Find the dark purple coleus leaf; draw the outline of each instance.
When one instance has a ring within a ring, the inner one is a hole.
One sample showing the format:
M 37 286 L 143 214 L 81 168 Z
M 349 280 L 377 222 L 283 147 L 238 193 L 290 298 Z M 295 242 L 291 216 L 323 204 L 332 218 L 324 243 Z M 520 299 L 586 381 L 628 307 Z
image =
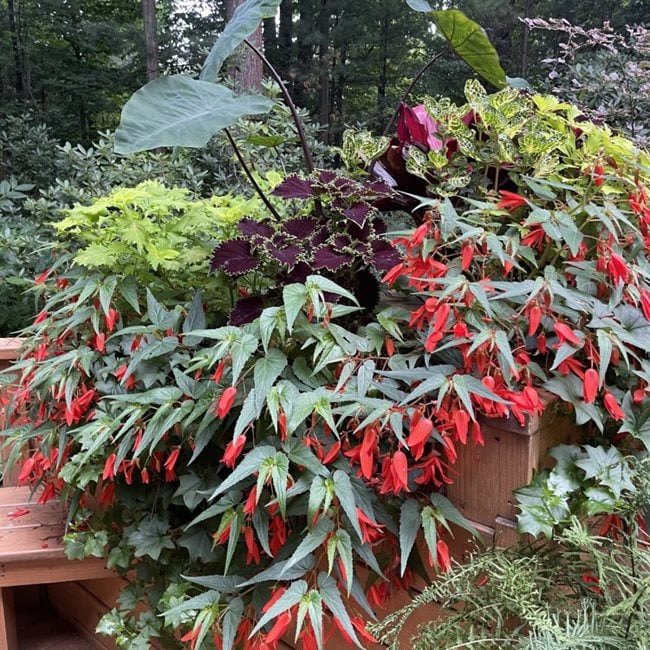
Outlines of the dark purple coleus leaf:
M 304 199 L 311 198 L 314 194 L 313 181 L 304 179 L 302 179 L 296 175 L 290 175 L 273 190 L 272 195 L 289 199 Z
M 248 237 L 260 236 L 264 238 L 271 237 L 274 231 L 272 227 L 267 224 L 258 222 L 258 221 L 248 218 L 243 218 L 238 225 L 238 229 L 243 236 Z
M 375 180 L 366 184 L 367 191 L 376 197 L 390 196 L 393 194 L 389 185 L 380 180 Z
M 285 221 L 282 225 L 282 230 L 288 234 L 301 240 L 309 238 L 314 232 L 318 225 L 317 219 L 309 218 L 295 218 Z
M 236 326 L 240 326 L 252 322 L 261 315 L 264 307 L 262 298 L 258 296 L 251 296 L 238 300 L 229 316 L 229 324 Z
M 269 247 L 267 250 L 271 256 L 286 266 L 291 267 L 295 265 L 302 251 L 300 247 L 296 245 L 290 245 L 284 248 L 275 248 Z
M 388 241 L 382 239 L 378 239 L 371 242 L 370 246 L 372 251 L 369 262 L 377 271 L 388 271 L 401 261 L 401 257 L 399 253 Z
M 373 211 L 373 207 L 369 204 L 365 202 L 359 202 L 347 208 L 342 211 L 345 216 L 360 227 L 363 227 L 368 217 Z
M 330 183 L 336 180 L 338 176 L 334 172 L 327 170 L 321 170 L 319 174 L 319 181 L 324 184 Z
M 339 234 L 334 237 L 331 242 L 335 249 L 339 251 L 351 245 L 351 241 L 348 235 L 344 234 Z
M 313 268 L 304 262 L 299 262 L 296 266 L 287 273 L 277 277 L 278 285 L 293 283 L 304 283 L 309 275 L 313 274 Z
M 310 246 L 315 249 L 326 242 L 328 240 L 329 234 L 325 227 L 320 227 L 312 236 L 310 242 Z
M 354 259 L 352 255 L 346 254 L 336 250 L 331 246 L 322 246 L 316 253 L 312 264 L 315 269 L 326 269 L 330 271 L 335 271 L 343 266 L 351 264 Z
M 252 256 L 250 243 L 243 240 L 234 239 L 223 242 L 214 249 L 211 261 L 211 269 L 214 271 L 222 269 L 230 275 L 237 276 L 253 270 L 257 268 L 259 264 L 258 260 Z
M 375 220 L 368 220 L 361 226 L 351 221 L 347 226 L 346 230 L 352 240 L 355 241 L 367 242 L 369 239 L 374 238 L 374 232 L 373 228 Z

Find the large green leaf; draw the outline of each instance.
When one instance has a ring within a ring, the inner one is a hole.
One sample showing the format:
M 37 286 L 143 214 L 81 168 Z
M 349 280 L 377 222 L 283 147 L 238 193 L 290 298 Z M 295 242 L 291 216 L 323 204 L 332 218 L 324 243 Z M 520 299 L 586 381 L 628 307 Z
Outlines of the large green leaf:
M 132 95 L 122 110 L 121 121 L 115 135 L 115 152 L 125 154 L 167 146 L 203 147 L 216 132 L 235 123 L 243 116 L 266 113 L 271 110 L 274 102 L 260 95 L 247 95 L 237 96 L 229 89 L 224 86 L 194 79 L 185 75 L 173 75 L 159 78 L 147 84 Z
M 446 38 L 454 52 L 478 74 L 498 88 L 504 88 L 507 84 L 505 73 L 500 64 L 498 55 L 481 26 L 467 17 L 464 13 L 456 9 L 450 9 L 431 12 L 439 32 Z
M 274 17 L 282 0 L 247 0 L 237 8 L 237 9 L 214 45 L 204 64 L 199 78 L 212 82 L 216 82 L 220 70 L 224 62 L 244 40 L 256 30 L 263 19 Z

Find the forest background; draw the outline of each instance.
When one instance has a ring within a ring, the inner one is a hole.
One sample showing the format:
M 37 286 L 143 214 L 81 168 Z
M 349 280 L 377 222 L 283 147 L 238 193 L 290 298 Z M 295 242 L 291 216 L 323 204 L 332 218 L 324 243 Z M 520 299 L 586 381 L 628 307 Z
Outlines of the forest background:
M 59 210 L 149 178 L 184 187 L 197 197 L 234 189 L 241 181 L 232 162 L 232 152 L 218 136 L 205 151 L 143 154 L 126 158 L 112 152 L 112 136 L 125 101 L 145 82 L 162 74 L 197 73 L 212 43 L 241 0 L 0 0 L 0 336 L 22 328 L 39 309 L 33 298 L 21 295 L 34 276 L 51 264 L 49 223 L 58 218 Z M 267 19 L 254 37 L 287 84 L 294 100 L 310 118 L 310 135 L 321 142 L 320 155 L 328 155 L 325 145 L 339 145 L 346 126 L 362 126 L 378 133 L 382 130 L 414 74 L 440 51 L 442 56 L 421 77 L 411 97 L 427 94 L 461 101 L 464 82 L 473 74 L 460 59 L 449 53 L 425 14 L 412 11 L 404 0 L 284 0 L 276 17 Z M 456 0 L 429 3 L 436 8 L 457 7 L 485 28 L 508 76 L 591 109 L 592 114 L 645 146 L 650 138 L 650 37 L 644 26 L 650 24 L 650 0 Z M 260 173 L 280 158 L 289 172 L 297 150 L 289 122 L 276 113 L 266 125 L 252 124 L 247 154 L 255 159 Z M 232 83 L 242 89 L 262 84 L 262 68 L 243 57 L 233 59 Z M 286 150 L 272 150 L 282 140 Z
M 0 112 L 4 115 L 33 111 L 36 118 L 50 127 L 56 140 L 90 144 L 99 131 L 116 128 L 123 103 L 147 79 L 146 41 L 153 42 L 157 60 L 149 61 L 149 75 L 196 71 L 238 0 L 83 0 L 0 0 Z M 403 0 L 285 0 L 277 16 L 265 21 L 262 34 L 265 54 L 288 82 L 295 102 L 309 111 L 323 128 L 323 140 L 338 144 L 344 125 L 362 122 L 377 130 L 384 125 L 400 95 L 416 71 L 443 45 L 441 39 L 432 31 L 427 16 L 413 12 Z M 528 29 L 521 18 L 561 18 L 584 28 L 599 27 L 607 20 L 615 31 L 625 31 L 625 26 L 650 22 L 650 3 L 646 0 L 457 0 L 433 3 L 438 8 L 455 6 L 484 27 L 500 56 L 504 68 L 511 77 L 523 77 L 535 87 L 547 85 L 551 66 L 542 62 L 557 55 L 562 33 Z M 417 92 L 460 98 L 469 71 L 459 59 L 450 55 L 437 62 L 420 81 Z M 147 7 L 155 9 L 156 33 L 151 35 L 151 21 L 146 25 Z

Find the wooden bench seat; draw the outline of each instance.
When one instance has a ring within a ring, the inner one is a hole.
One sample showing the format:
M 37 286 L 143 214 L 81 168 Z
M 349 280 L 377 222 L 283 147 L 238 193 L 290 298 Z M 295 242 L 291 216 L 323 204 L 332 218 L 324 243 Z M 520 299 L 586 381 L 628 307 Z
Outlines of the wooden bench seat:
M 115 576 L 106 567 L 103 559 L 95 558 L 78 561 L 68 560 L 65 555 L 62 540 L 64 532 L 65 511 L 59 502 L 40 504 L 30 500 L 30 489 L 26 487 L 2 487 L 0 491 L 0 649 L 17 650 L 18 646 L 14 613 L 12 587 L 87 580 Z

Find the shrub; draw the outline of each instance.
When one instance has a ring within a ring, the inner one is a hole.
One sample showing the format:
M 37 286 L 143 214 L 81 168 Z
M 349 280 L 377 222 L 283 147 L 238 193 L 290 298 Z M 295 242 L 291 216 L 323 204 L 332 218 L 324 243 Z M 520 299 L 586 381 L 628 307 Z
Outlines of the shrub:
M 539 29 L 560 33 L 559 55 L 544 61 L 551 69 L 545 81 L 545 86 L 558 97 L 576 104 L 595 119 L 605 122 L 636 142 L 638 146 L 647 147 L 650 142 L 650 124 L 647 117 L 649 107 L 647 99 L 650 88 L 650 31 L 642 25 L 626 26 L 625 33 L 615 32 L 608 22 L 599 28 L 584 29 L 565 20 L 526 19 L 526 25 L 532 29 Z

